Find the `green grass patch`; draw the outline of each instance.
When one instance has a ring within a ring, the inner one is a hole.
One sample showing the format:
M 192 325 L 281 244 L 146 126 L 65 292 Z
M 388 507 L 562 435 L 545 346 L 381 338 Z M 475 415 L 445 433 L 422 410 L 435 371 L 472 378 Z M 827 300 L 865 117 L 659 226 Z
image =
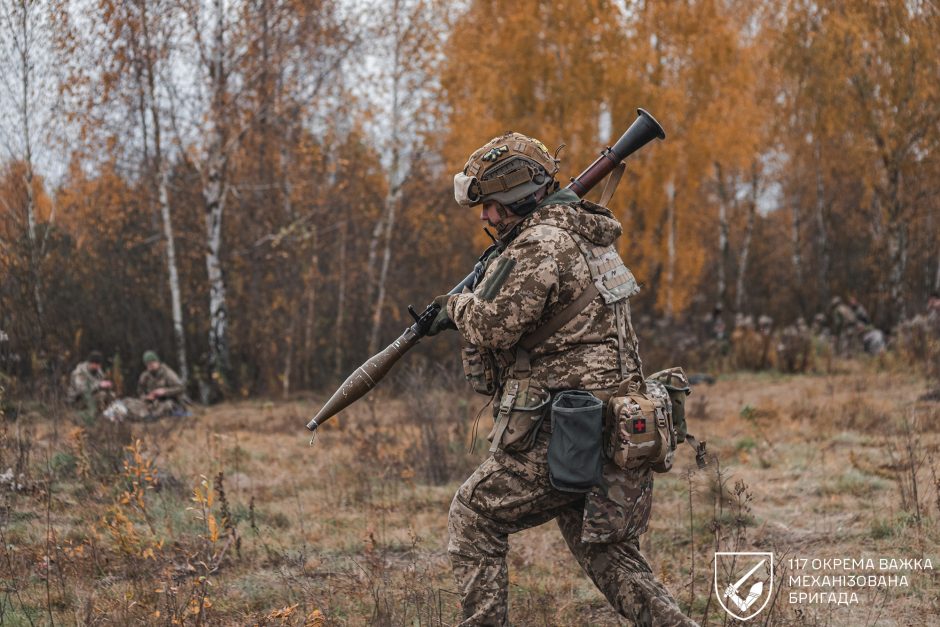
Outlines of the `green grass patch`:
M 735 450 L 738 452 L 748 452 L 752 450 L 758 446 L 757 442 L 753 437 L 747 436 L 738 440 L 735 444 Z
M 836 477 L 821 484 L 817 490 L 817 494 L 826 496 L 847 495 L 862 498 L 871 496 L 876 492 L 888 488 L 888 483 L 882 478 L 865 474 L 855 469 L 849 469 Z

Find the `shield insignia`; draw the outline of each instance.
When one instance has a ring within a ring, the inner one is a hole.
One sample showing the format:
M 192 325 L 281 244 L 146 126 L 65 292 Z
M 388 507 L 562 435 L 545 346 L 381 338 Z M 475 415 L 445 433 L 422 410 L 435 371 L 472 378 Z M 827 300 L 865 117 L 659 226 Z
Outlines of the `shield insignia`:
M 714 562 L 714 584 L 719 603 L 728 614 L 739 620 L 746 621 L 758 615 L 767 605 L 772 595 L 774 576 L 774 557 L 772 552 L 716 552 Z

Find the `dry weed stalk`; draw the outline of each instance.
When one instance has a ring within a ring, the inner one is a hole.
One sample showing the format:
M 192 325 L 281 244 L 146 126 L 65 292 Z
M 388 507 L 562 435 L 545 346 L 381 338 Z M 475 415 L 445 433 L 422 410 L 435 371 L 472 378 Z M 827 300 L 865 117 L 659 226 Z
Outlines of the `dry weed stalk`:
M 76 468 L 76 473 L 79 479 L 86 480 L 90 478 L 92 469 L 91 462 L 88 455 L 86 442 L 87 432 L 83 427 L 77 426 L 71 429 L 68 435 L 68 441 L 77 461 Z
M 693 497 L 695 492 L 693 480 L 694 469 L 690 468 L 686 470 L 686 477 L 688 489 L 689 523 L 690 553 L 690 562 L 689 605 L 688 607 L 691 612 L 695 597 L 694 591 L 695 573 L 695 560 L 696 556 L 695 552 L 694 533 L 694 504 Z
M 920 500 L 919 474 L 928 458 L 927 454 L 922 450 L 918 435 L 917 415 L 912 411 L 908 414 L 904 414 L 900 420 L 902 431 L 900 444 L 895 439 L 887 449 L 891 462 L 892 478 L 898 483 L 902 511 L 909 513 L 914 521 L 920 528 L 923 516 Z

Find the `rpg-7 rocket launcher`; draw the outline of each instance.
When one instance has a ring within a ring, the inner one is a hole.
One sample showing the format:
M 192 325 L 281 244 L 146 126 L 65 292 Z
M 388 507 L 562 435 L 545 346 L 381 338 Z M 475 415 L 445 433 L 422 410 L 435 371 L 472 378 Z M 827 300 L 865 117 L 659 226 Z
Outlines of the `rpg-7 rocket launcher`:
M 347 407 L 370 391 L 391 369 L 397 362 L 427 334 L 431 324 L 439 312 L 439 305 L 432 303 L 419 314 L 410 304 L 408 310 L 415 322 L 384 350 L 372 357 L 353 372 L 306 426 L 309 430 L 314 431 L 327 420 Z M 665 134 L 659 123 L 646 110 L 638 109 L 638 117 L 628 129 L 612 147 L 607 147 L 591 165 L 565 187 L 583 198 L 588 193 L 602 180 L 613 172 L 618 179 L 623 170 L 622 160 L 654 139 L 665 139 Z M 472 289 L 483 274 L 485 253 L 472 272 L 447 293 L 458 294 L 466 288 Z

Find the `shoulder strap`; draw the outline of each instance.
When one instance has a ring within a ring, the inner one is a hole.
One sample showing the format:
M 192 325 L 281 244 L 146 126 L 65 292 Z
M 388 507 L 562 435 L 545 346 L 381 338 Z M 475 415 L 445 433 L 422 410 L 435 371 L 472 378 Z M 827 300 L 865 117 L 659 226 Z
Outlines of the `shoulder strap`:
M 606 207 L 612 198 L 621 179 L 625 169 L 625 163 L 621 162 L 610 172 L 599 202 L 600 205 Z
M 588 304 L 601 293 L 592 281 L 583 291 L 579 297 L 559 312 L 544 324 L 522 338 L 518 345 L 528 352 L 534 347 L 547 339 L 567 323 L 573 319 L 586 308 Z

